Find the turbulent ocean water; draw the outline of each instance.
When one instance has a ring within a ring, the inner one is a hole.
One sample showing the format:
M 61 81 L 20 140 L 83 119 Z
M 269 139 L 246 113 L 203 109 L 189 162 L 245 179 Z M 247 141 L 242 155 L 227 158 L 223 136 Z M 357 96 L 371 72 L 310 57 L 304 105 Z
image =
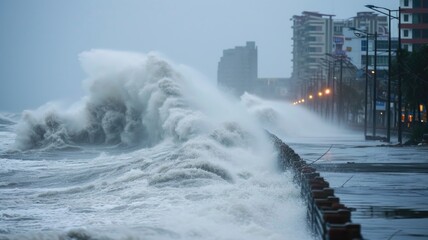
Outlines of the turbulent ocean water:
M 69 107 L 58 103 L 48 103 L 38 109 L 16 114 L 0 113 L 0 239 L 313 239 L 306 225 L 306 209 L 291 173 L 278 169 L 276 152 L 265 133 L 266 128 L 275 133 L 297 134 L 299 121 L 292 126 L 283 124 L 284 115 L 279 104 L 269 104 L 247 93 L 239 99 L 234 99 L 223 94 L 188 67 L 175 64 L 155 54 L 142 54 L 101 50 L 93 50 L 80 54 L 80 60 L 87 76 L 83 83 L 87 96 Z M 305 129 L 311 133 L 311 125 L 305 124 Z M 290 110 L 289 115 L 298 114 L 297 110 Z

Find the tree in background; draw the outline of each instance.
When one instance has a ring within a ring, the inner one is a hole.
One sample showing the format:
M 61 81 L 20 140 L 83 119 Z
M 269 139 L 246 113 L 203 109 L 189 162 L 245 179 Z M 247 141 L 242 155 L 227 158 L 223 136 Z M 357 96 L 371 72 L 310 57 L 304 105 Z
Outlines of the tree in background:
M 427 109 L 428 103 L 428 45 L 425 45 L 412 52 L 403 51 L 401 55 L 402 57 L 402 83 L 403 105 L 405 108 L 406 121 L 409 112 L 412 114 L 416 123 L 413 129 L 412 136 L 412 140 L 417 142 L 421 140 L 424 133 L 428 133 L 427 124 L 422 122 L 423 117 L 420 106 L 421 104 L 425 110 L 426 118 L 428 120 L 428 113 Z M 394 75 L 396 75 L 398 66 L 395 62 L 392 71 L 394 71 Z

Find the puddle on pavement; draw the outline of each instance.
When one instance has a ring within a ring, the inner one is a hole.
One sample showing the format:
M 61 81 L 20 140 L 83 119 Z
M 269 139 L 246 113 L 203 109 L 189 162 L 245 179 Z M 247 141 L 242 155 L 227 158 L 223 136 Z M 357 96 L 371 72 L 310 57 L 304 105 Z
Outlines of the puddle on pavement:
M 428 218 L 428 211 L 424 210 L 409 209 L 403 208 L 384 207 L 378 206 L 360 206 L 357 211 L 359 211 L 362 217 L 373 218 L 379 218 L 404 219 Z

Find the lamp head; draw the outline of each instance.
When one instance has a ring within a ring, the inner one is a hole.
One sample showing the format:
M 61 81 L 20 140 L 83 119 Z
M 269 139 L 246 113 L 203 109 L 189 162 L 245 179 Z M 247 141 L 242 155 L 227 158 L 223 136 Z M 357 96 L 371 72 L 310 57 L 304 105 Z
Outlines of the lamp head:
M 365 5 L 365 7 L 372 9 L 376 7 L 377 6 L 371 5 Z

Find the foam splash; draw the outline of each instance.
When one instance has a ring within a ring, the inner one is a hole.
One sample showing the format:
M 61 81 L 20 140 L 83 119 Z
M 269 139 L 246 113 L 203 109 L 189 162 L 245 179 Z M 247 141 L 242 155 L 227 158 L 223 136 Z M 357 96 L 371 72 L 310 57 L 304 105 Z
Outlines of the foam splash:
M 306 231 L 305 214 L 299 191 L 293 183 L 291 173 L 281 173 L 277 168 L 276 154 L 262 127 L 254 116 L 258 116 L 265 125 L 281 124 L 282 112 L 252 95 L 244 95 L 242 102 L 232 101 L 188 67 L 174 64 L 154 53 L 148 55 L 102 50 L 94 50 L 81 54 L 80 59 L 89 78 L 83 82 L 88 95 L 71 107 L 65 107 L 51 102 L 34 111 L 26 111 L 17 127 L 16 146 L 32 157 L 24 161 L 12 154 L 7 156 L 0 172 L 1 191 L 7 198 L 1 199 L 0 218 L 0 229 L 0 237 L 22 239 L 175 239 L 310 239 L 310 234 Z M 94 148 L 98 157 L 80 158 L 70 158 L 71 152 L 57 151 L 51 158 L 45 159 L 44 150 L 63 148 L 67 146 L 81 146 L 85 150 L 87 145 L 112 146 L 115 152 L 99 153 L 101 148 Z M 133 146 L 138 146 L 127 152 L 117 146 Z
M 204 81 L 199 81 L 202 77 L 186 66 L 177 65 L 155 53 L 146 55 L 134 53 L 105 50 L 92 50 L 79 55 L 80 61 L 88 77 L 83 84 L 87 93 L 85 97 L 71 107 L 67 108 L 56 103 L 49 103 L 34 111 L 25 111 L 17 129 L 16 147 L 21 150 L 48 148 L 60 149 L 72 146 L 87 145 L 153 146 L 167 138 L 172 138 L 178 141 L 186 141 L 202 134 L 211 134 L 219 139 L 217 126 L 228 123 L 228 133 L 233 133 L 232 124 L 238 122 L 241 128 L 261 128 L 254 123 L 257 118 L 261 126 L 283 136 L 299 136 L 330 135 L 338 131 L 334 128 L 329 126 L 314 114 L 286 103 L 267 101 L 246 93 L 241 98 L 241 102 L 231 101 L 229 97 L 217 91 L 215 87 Z M 218 141 L 231 142 L 226 137 Z
M 122 144 L 126 145 L 141 144 L 151 147 L 166 137 L 172 137 L 178 140 L 185 140 L 209 128 L 209 124 L 201 113 L 190 108 L 180 86 L 184 85 L 183 76 L 173 69 L 172 64 L 160 58 L 156 54 L 144 55 L 132 53 L 108 51 L 104 50 L 93 50 L 80 54 L 80 60 L 89 77 L 84 83 L 88 94 L 78 105 L 71 109 L 65 110 L 60 106 L 51 103 L 44 106 L 35 111 L 25 111 L 18 129 L 17 145 L 18 149 L 26 149 L 52 147 L 59 147 L 65 145 L 93 144 L 110 145 Z
M 257 119 L 262 126 L 275 134 L 286 138 L 291 137 L 314 137 L 339 136 L 344 134 L 345 130 L 329 124 L 318 115 L 304 108 L 293 105 L 288 102 L 279 102 L 262 99 L 256 96 L 246 93 L 241 96 L 241 101 L 249 113 Z

